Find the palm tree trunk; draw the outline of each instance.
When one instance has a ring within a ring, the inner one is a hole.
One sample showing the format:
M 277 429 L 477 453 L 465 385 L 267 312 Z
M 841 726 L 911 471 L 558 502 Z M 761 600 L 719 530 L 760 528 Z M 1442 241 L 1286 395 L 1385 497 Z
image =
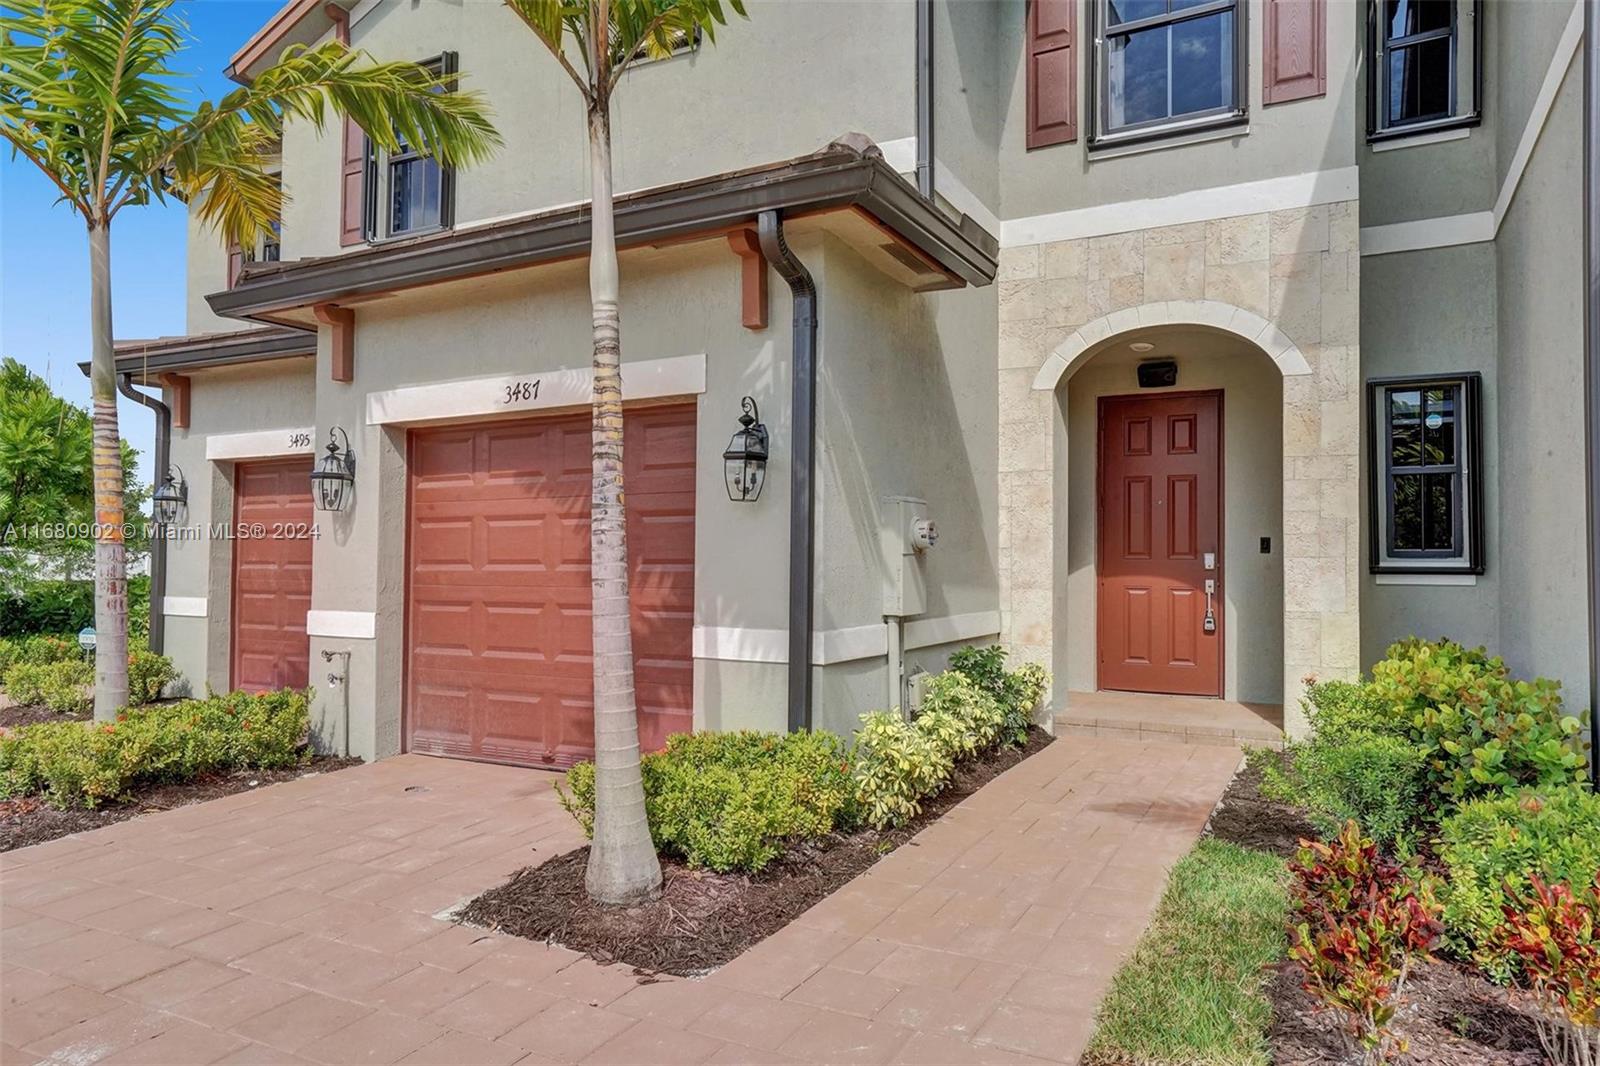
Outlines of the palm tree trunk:
M 603 102 L 589 109 L 589 132 L 592 178 L 592 211 L 590 280 L 593 315 L 593 343 L 591 568 L 596 788 L 593 842 L 586 873 L 586 886 L 592 898 L 606 904 L 628 904 L 652 897 L 663 879 L 645 813 L 634 683 L 624 494 L 622 385 L 620 371 L 619 275 L 614 227 L 609 116 Z
M 109 223 L 90 224 L 89 235 L 91 282 L 91 384 L 93 431 L 93 473 L 96 529 L 95 558 L 96 675 L 94 708 L 96 720 L 109 721 L 128 703 L 126 546 L 124 536 L 124 483 L 116 401 L 116 373 L 113 349 Z

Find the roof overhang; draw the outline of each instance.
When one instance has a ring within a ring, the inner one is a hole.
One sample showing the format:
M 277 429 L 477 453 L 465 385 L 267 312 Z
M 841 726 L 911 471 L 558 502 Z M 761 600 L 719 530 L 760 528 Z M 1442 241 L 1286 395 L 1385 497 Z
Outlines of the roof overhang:
M 789 223 L 814 221 L 847 235 L 889 271 L 917 290 L 991 284 L 998 266 L 998 240 L 966 216 L 955 219 L 925 199 L 883 160 L 874 146 L 863 151 L 837 143 L 806 157 L 620 196 L 615 207 L 617 241 L 622 248 L 660 246 L 754 227 L 759 213 L 774 209 Z M 462 227 L 446 233 L 381 244 L 339 256 L 252 265 L 233 288 L 206 296 L 214 312 L 225 317 L 306 326 L 314 324 L 311 309 L 322 304 L 352 304 L 411 288 L 586 256 L 590 239 L 590 209 L 586 202 L 510 219 Z
M 133 375 L 135 383 L 157 385 L 161 374 L 303 356 L 315 356 L 317 348 L 317 333 L 284 326 L 268 326 L 223 333 L 118 342 L 114 349 L 117 373 Z M 86 375 L 89 371 L 89 363 L 78 364 Z
M 355 0 L 288 0 L 283 7 L 232 56 L 225 70 L 226 77 L 241 83 L 248 83 L 264 68 L 277 60 L 285 48 L 293 44 L 312 45 L 347 19 L 349 9 L 354 6 Z M 343 13 L 345 18 L 335 18 Z

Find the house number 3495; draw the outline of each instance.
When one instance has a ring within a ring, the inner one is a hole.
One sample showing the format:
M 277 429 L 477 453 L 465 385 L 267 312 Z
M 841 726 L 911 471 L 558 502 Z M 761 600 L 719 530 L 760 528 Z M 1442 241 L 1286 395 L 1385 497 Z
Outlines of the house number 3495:
M 295 431 L 288 434 L 288 446 L 291 448 L 302 448 L 309 447 L 312 443 L 312 437 L 311 433 L 304 431 Z
M 503 386 L 504 392 L 503 404 L 509 404 L 529 401 L 537 399 L 540 385 L 540 379 L 535 379 L 531 381 L 525 380 L 513 382 Z

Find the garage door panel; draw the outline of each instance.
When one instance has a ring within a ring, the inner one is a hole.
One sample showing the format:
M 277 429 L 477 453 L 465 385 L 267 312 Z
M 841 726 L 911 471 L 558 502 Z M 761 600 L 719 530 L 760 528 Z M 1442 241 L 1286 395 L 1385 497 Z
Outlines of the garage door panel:
M 315 520 L 310 487 L 311 460 L 298 459 L 236 465 L 234 473 L 236 525 L 260 532 L 233 540 L 231 685 L 253 691 L 304 686 L 309 682 L 309 643 L 305 620 L 311 604 L 312 538 L 272 535 L 274 530 L 309 526 Z
M 564 765 L 592 756 L 593 734 L 589 519 L 591 442 L 588 414 L 563 418 L 413 432 L 411 497 L 412 568 L 408 612 L 411 646 L 407 710 L 412 749 L 525 764 Z M 629 414 L 625 423 L 635 658 L 642 734 L 652 749 L 691 724 L 694 508 L 694 409 L 661 408 Z

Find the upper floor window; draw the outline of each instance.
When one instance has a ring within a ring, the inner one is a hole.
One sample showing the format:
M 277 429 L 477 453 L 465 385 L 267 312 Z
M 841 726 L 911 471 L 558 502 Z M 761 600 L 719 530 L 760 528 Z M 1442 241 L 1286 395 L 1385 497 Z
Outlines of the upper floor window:
M 1246 51 L 1245 6 L 1235 0 L 1094 0 L 1093 143 L 1108 144 L 1241 122 L 1247 111 L 1244 69 Z
M 1372 506 L 1372 569 L 1376 572 L 1438 572 L 1479 573 L 1483 571 L 1482 489 L 1479 415 L 1481 380 L 1475 373 L 1434 377 L 1386 379 L 1369 382 Z
M 450 227 L 453 223 L 454 171 L 402 137 L 399 150 L 391 153 L 378 152 L 367 142 L 363 198 L 363 228 L 368 240 L 412 235 Z M 436 77 L 447 79 L 458 71 L 457 53 L 448 52 L 422 65 Z
M 1373 0 L 1369 8 L 1368 139 L 1377 140 L 1476 123 L 1480 117 L 1479 102 L 1481 39 L 1478 29 L 1479 0 Z

